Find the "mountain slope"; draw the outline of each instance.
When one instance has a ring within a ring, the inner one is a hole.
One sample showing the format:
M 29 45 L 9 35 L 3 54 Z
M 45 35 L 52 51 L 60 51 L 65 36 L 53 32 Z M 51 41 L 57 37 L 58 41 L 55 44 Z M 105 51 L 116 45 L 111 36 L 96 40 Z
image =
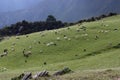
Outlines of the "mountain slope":
M 105 14 L 111 12 L 115 12 L 120 13 L 120 1 L 118 0 L 91 0 L 93 1 L 89 0 L 68 0 L 70 1 L 66 0 L 44 0 L 42 1 L 35 6 L 30 8 L 31 9 L 22 10 L 13 12 L 3 13 L 0 14 L 0 24 L 1 22 L 0 26 L 3 26 L 8 25 L 12 23 L 16 23 L 17 22 L 25 19 L 26 20 L 30 21 L 45 20 L 48 15 L 51 14 L 58 18 L 59 20 L 71 22 L 77 21 L 84 18 L 88 18 L 92 16 L 96 16 L 101 14 Z
M 3 57 L 0 57 L 0 76 L 5 74 L 9 74 L 7 77 L 2 78 L 2 80 L 7 80 L 6 78 L 10 77 L 9 75 L 13 75 L 19 73 L 31 71 L 35 71 L 36 72 L 40 70 L 47 70 L 45 69 L 52 71 L 58 70 L 64 67 L 69 67 L 73 70 L 81 70 L 98 69 L 111 68 L 115 68 L 120 66 L 119 62 L 120 54 L 119 55 L 120 49 L 120 43 L 119 45 L 120 37 L 120 26 L 119 28 L 120 22 L 120 15 L 116 15 L 118 16 L 109 17 L 99 21 L 84 23 L 81 25 L 77 24 L 68 28 L 64 28 L 56 30 L 54 30 L 39 32 L 21 36 L 6 37 L 3 41 L 0 42 L 0 53 L 2 54 L 4 50 L 4 49 L 8 49 L 8 55 Z M 24 52 L 31 51 L 31 55 L 28 57 L 24 57 L 23 52 L 24 49 L 26 51 Z M 8 70 L 3 70 L 1 69 L 5 68 Z M 82 28 L 85 26 L 86 30 Z M 44 64 L 46 61 L 46 65 Z M 10 79 L 11 78 L 7 79 L 10 80 Z

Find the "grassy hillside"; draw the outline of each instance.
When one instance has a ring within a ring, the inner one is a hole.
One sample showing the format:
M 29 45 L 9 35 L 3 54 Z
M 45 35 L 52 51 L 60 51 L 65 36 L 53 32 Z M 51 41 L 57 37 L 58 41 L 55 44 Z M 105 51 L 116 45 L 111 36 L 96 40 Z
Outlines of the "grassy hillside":
M 99 21 L 92 22 L 80 24 L 75 25 L 68 28 L 64 28 L 56 30 L 54 30 L 39 32 L 21 36 L 6 37 L 5 39 L 0 42 L 0 53 L 2 54 L 4 50 L 4 49 L 8 49 L 8 55 L 3 57 L 0 57 L 0 80 L 10 80 L 10 77 L 23 72 L 27 72 L 31 71 L 34 72 L 42 70 L 56 71 L 65 67 L 69 67 L 70 68 L 74 71 L 80 71 L 87 70 L 102 69 L 115 68 L 119 68 L 120 64 L 119 65 L 120 57 L 120 53 L 119 55 L 120 49 L 119 50 L 120 36 L 120 15 L 116 15 L 118 16 L 109 17 Z M 23 56 L 23 51 L 25 48 L 25 52 L 31 51 L 32 54 L 27 58 Z M 118 46 L 118 48 L 114 48 L 114 46 Z M 46 63 L 46 65 L 43 64 Z

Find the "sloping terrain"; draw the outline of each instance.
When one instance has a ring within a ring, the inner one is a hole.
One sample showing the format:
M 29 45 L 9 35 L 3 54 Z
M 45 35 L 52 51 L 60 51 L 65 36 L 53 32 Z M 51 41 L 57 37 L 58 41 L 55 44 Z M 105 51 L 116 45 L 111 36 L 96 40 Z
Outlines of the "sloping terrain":
M 1 13 L 0 14 L 0 27 L 4 27 L 4 26 L 8 25 L 24 20 L 30 21 L 34 21 L 45 20 L 48 15 L 53 15 L 58 19 L 62 21 L 73 22 L 86 18 L 92 17 L 93 16 L 97 16 L 102 14 L 106 14 L 112 12 L 116 13 L 120 13 L 120 1 L 118 0 L 91 0 L 93 1 L 89 0 L 68 0 L 70 1 L 66 0 L 44 0 L 42 1 L 35 6 L 33 6 L 28 9 L 20 10 L 11 12 Z
M 7 37 L 3 40 L 0 43 L 0 50 L 1 56 L 6 48 L 8 52 L 7 56 L 0 57 L 0 80 L 10 80 L 10 77 L 14 76 L 14 75 L 19 73 L 33 71 L 31 72 L 36 72 L 42 70 L 56 71 L 65 67 L 69 67 L 70 68 L 74 71 L 91 70 L 98 69 L 119 68 L 120 66 L 119 62 L 120 60 L 120 53 L 119 55 L 120 49 L 120 34 L 120 22 L 120 15 L 110 17 L 103 19 L 99 21 L 85 23 L 79 24 L 74 25 L 67 28 L 63 28 L 56 30 L 44 31 L 21 36 L 17 36 Z M 28 52 L 32 54 L 28 56 L 30 57 L 26 57 L 22 54 Z

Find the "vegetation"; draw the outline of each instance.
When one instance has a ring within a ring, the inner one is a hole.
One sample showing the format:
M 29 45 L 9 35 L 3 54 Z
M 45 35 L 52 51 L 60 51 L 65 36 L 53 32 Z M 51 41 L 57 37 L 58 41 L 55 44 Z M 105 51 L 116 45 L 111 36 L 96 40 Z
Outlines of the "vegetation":
M 23 35 L 35 32 L 47 30 L 50 30 L 62 28 L 74 25 L 79 23 L 88 22 L 94 21 L 102 19 L 106 17 L 108 17 L 113 16 L 118 14 L 114 13 L 109 13 L 108 15 L 104 15 L 104 14 L 98 17 L 92 17 L 88 19 L 81 20 L 75 23 L 65 23 L 67 22 L 63 23 L 62 21 L 57 21 L 55 17 L 52 15 L 48 15 L 47 19 L 45 20 L 47 21 L 41 21 L 33 22 L 29 22 L 25 20 L 23 20 L 22 22 L 18 22 L 15 24 L 10 25 L 12 26 L 7 26 L 1 29 L 0 30 L 0 35 L 1 37 L 6 36 L 21 35 Z
M 55 21 L 57 20 L 53 17 L 55 16 L 49 15 L 46 21 L 31 22 L 26 22 L 28 21 L 24 20 L 21 22 L 15 23 L 17 24 L 13 24 L 10 26 L 5 27 L 1 29 L 0 30 L 0 35 L 3 36 L 7 36 L 18 35 L 22 35 L 31 33 L 41 31 L 55 29 L 57 29 L 65 26 L 65 24 L 60 21 Z
M 54 16 L 50 15 L 49 15 L 46 20 L 46 22 L 56 22 L 56 18 Z
M 14 77 L 26 72 L 31 72 L 35 74 L 37 72 L 45 70 L 50 71 L 51 76 L 55 71 L 63 69 L 64 67 L 68 67 L 74 72 L 69 74 L 57 77 L 64 80 L 76 79 L 89 80 L 98 80 L 96 79 L 103 80 L 107 80 L 115 78 L 119 78 L 120 74 L 119 72 L 120 70 L 120 63 L 119 65 L 120 57 L 119 51 L 120 31 L 119 23 L 120 21 L 120 15 L 109 17 L 104 19 L 92 22 L 85 22 L 81 24 L 80 23 L 69 27 L 52 30 L 48 30 L 25 35 L 18 36 L 6 37 L 0 42 L 0 53 L 3 54 L 6 49 L 8 54 L 2 57 L 0 57 L 0 80 L 9 80 Z M 23 53 L 28 54 L 26 55 L 31 54 L 27 57 L 25 57 Z M 53 80 L 57 78 L 52 76 Z M 107 69 L 111 69 L 111 71 L 109 70 Z

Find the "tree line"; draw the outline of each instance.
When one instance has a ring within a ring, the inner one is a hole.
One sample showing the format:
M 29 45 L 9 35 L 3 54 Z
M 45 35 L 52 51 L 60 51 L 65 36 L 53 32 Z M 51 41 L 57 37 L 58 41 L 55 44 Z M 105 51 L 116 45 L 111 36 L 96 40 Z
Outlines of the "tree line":
M 1 29 L 0 30 L 0 35 L 3 36 L 7 36 L 18 35 L 22 35 L 31 33 L 41 31 L 55 29 L 57 29 L 65 26 L 65 24 L 61 21 L 57 21 L 55 17 L 51 15 L 49 15 L 47 19 L 45 20 L 47 21 L 39 21 L 33 22 L 29 22 L 25 20 L 21 21 L 23 22 L 18 22 L 15 24 L 13 24 L 9 26 L 4 27 Z
M 103 14 L 101 15 L 96 17 L 92 17 L 88 19 L 84 19 L 77 22 L 77 23 L 88 22 L 100 20 L 104 18 L 112 16 L 117 15 L 117 13 L 108 13 L 110 14 L 105 14 L 107 15 Z
M 45 20 L 47 21 L 39 21 L 33 22 L 29 22 L 25 20 L 24 20 L 20 22 L 15 23 L 17 24 L 13 24 L 9 26 L 4 27 L 1 29 L 0 30 L 0 35 L 1 37 L 6 36 L 21 35 L 27 34 L 31 33 L 36 32 L 47 30 L 49 30 L 61 28 L 77 24 L 79 23 L 88 22 L 99 20 L 103 18 L 115 15 L 117 15 L 117 13 L 109 13 L 108 15 L 104 15 L 104 14 L 97 17 L 92 17 L 88 19 L 81 20 L 77 22 L 73 23 L 69 23 L 65 22 L 64 23 L 61 21 L 57 21 L 55 17 L 51 15 L 48 15 L 47 19 Z

